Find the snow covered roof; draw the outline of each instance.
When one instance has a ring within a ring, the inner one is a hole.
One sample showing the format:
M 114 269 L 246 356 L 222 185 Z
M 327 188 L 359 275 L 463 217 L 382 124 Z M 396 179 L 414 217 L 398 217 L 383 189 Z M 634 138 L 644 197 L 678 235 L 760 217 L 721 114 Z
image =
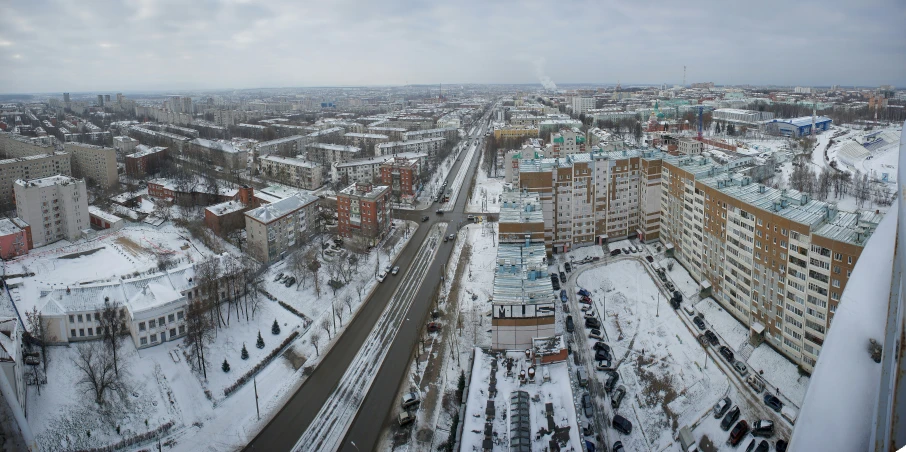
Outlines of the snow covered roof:
M 69 176 L 59 175 L 37 179 L 21 180 L 17 180 L 15 184 L 23 187 L 27 186 L 32 187 L 48 187 L 54 185 L 67 185 L 78 180 Z
M 301 193 L 297 193 L 293 195 L 283 199 L 245 212 L 245 215 L 265 224 L 271 223 L 311 204 L 318 201 L 319 198 L 313 195 Z
M 156 282 L 149 282 L 144 286 L 142 290 L 135 293 L 128 301 L 128 305 L 133 315 L 175 302 L 181 300 L 183 296 L 171 286 L 166 285 Z
M 232 142 L 209 140 L 200 138 L 196 138 L 192 140 L 189 143 L 197 145 L 201 147 L 213 150 L 228 153 L 237 153 L 241 151 L 233 146 Z
M 295 157 L 285 157 L 274 155 L 268 155 L 261 158 L 261 160 L 265 161 L 269 161 L 277 163 L 281 163 L 299 167 L 310 168 L 315 168 L 321 165 L 318 163 Z
M 389 136 L 381 134 L 365 133 L 347 133 L 343 136 L 347 137 L 356 138 L 379 139 L 389 139 Z
M 0 220 L 0 236 L 6 236 L 12 234 L 18 233 L 22 229 L 8 218 L 3 218 L 5 219 Z
M 205 211 L 210 211 L 213 215 L 220 216 L 239 211 L 245 208 L 246 205 L 238 201 L 232 200 L 206 207 Z
M 426 158 L 429 154 L 422 152 L 407 152 L 384 156 L 379 156 L 334 163 L 333 166 L 338 168 L 359 166 L 366 165 L 378 165 L 394 158 L 409 159 L 421 159 Z
M 287 143 L 295 141 L 301 141 L 306 138 L 302 135 L 294 135 L 286 137 L 258 143 L 257 146 L 259 148 Z
M 342 152 L 356 153 L 362 150 L 358 147 L 354 146 L 342 145 L 323 143 L 318 142 L 309 144 L 308 147 L 318 149 L 328 150 Z
M 498 221 L 501 223 L 538 223 L 543 222 L 543 215 L 542 206 L 538 195 L 514 190 L 514 191 L 505 191 L 501 197 L 500 213 Z
M 161 152 L 168 149 L 165 147 L 151 147 L 141 144 L 140 144 L 135 147 L 136 152 L 126 156 L 132 158 L 137 158 Z
M 123 219 L 117 216 L 110 213 L 106 212 L 95 206 L 89 206 L 88 210 L 90 215 L 104 220 L 110 222 L 111 224 L 123 221 Z

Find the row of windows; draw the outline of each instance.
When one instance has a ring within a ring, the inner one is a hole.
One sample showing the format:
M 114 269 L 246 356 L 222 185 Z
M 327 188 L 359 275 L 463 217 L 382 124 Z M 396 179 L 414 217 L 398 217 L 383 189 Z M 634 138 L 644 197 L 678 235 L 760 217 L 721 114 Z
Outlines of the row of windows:
M 165 326 L 168 322 L 172 323 L 176 320 L 183 320 L 184 316 L 184 311 L 178 311 L 175 315 L 171 313 L 166 318 L 162 316 L 157 319 L 152 319 L 147 322 L 147 328 L 151 329 Z M 146 331 L 146 322 L 139 322 L 139 331 Z

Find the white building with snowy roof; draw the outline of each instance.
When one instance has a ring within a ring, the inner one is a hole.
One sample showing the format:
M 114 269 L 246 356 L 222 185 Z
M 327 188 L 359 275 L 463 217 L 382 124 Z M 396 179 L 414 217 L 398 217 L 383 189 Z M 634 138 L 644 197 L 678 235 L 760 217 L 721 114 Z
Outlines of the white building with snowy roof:
M 319 197 L 305 193 L 297 193 L 277 201 L 245 212 L 245 222 L 247 237 L 247 252 L 261 263 L 273 262 L 281 258 L 287 250 L 294 248 L 308 238 L 316 225 L 316 219 Z

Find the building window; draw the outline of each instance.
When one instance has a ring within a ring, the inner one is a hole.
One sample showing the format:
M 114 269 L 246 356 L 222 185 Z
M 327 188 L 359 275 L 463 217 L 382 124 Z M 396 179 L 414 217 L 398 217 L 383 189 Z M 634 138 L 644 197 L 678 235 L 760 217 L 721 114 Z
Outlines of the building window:
M 848 264 L 852 264 L 853 262 L 853 260 L 852 256 L 848 256 L 847 259 Z
M 158 320 L 158 325 L 163 326 L 164 326 L 166 322 L 164 317 L 160 317 Z
M 147 338 L 145 337 L 141 337 L 140 340 L 140 345 L 145 346 L 143 345 L 147 345 Z
M 93 336 L 93 328 L 88 328 L 88 336 Z
M 85 336 L 85 332 L 84 329 L 79 329 L 79 335 L 80 337 L 84 337 Z
M 96 321 L 100 321 L 100 314 L 96 312 L 95 314 L 94 312 L 94 320 Z
M 145 322 L 140 322 L 139 325 L 139 331 L 145 331 L 146 327 Z
M 173 321 L 174 323 L 175 315 L 173 314 L 169 314 L 168 317 L 168 322 L 172 323 Z
M 71 323 L 75 323 L 75 320 L 74 315 L 69 315 L 69 322 Z
M 176 330 L 177 329 L 174 328 L 170 329 L 170 337 L 172 338 L 176 336 L 177 334 Z
M 840 253 L 834 253 L 834 259 L 840 261 L 842 261 L 842 254 Z
M 78 318 L 78 322 L 83 322 L 83 316 L 84 315 L 80 314 L 76 317 Z
M 185 332 L 185 327 L 186 326 L 183 325 L 179 326 L 179 330 L 180 334 L 184 334 Z
M 150 338 L 152 343 L 158 342 L 157 341 L 157 334 L 151 334 Z
M 70 333 L 70 337 L 75 337 L 76 335 L 76 331 L 75 329 L 71 329 Z
M 832 281 L 833 287 L 839 288 L 840 286 L 840 281 L 837 279 L 833 279 Z
M 156 320 L 152 320 L 154 319 L 150 320 L 149 319 L 148 324 L 150 329 L 156 328 Z

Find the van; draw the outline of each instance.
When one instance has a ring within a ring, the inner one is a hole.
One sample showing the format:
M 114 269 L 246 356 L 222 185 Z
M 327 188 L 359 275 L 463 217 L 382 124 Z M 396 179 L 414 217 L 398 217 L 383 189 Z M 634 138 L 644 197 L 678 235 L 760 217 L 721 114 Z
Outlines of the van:
M 585 368 L 583 367 L 578 367 L 576 372 L 578 384 L 583 387 L 587 386 L 588 381 L 587 378 L 587 372 Z

